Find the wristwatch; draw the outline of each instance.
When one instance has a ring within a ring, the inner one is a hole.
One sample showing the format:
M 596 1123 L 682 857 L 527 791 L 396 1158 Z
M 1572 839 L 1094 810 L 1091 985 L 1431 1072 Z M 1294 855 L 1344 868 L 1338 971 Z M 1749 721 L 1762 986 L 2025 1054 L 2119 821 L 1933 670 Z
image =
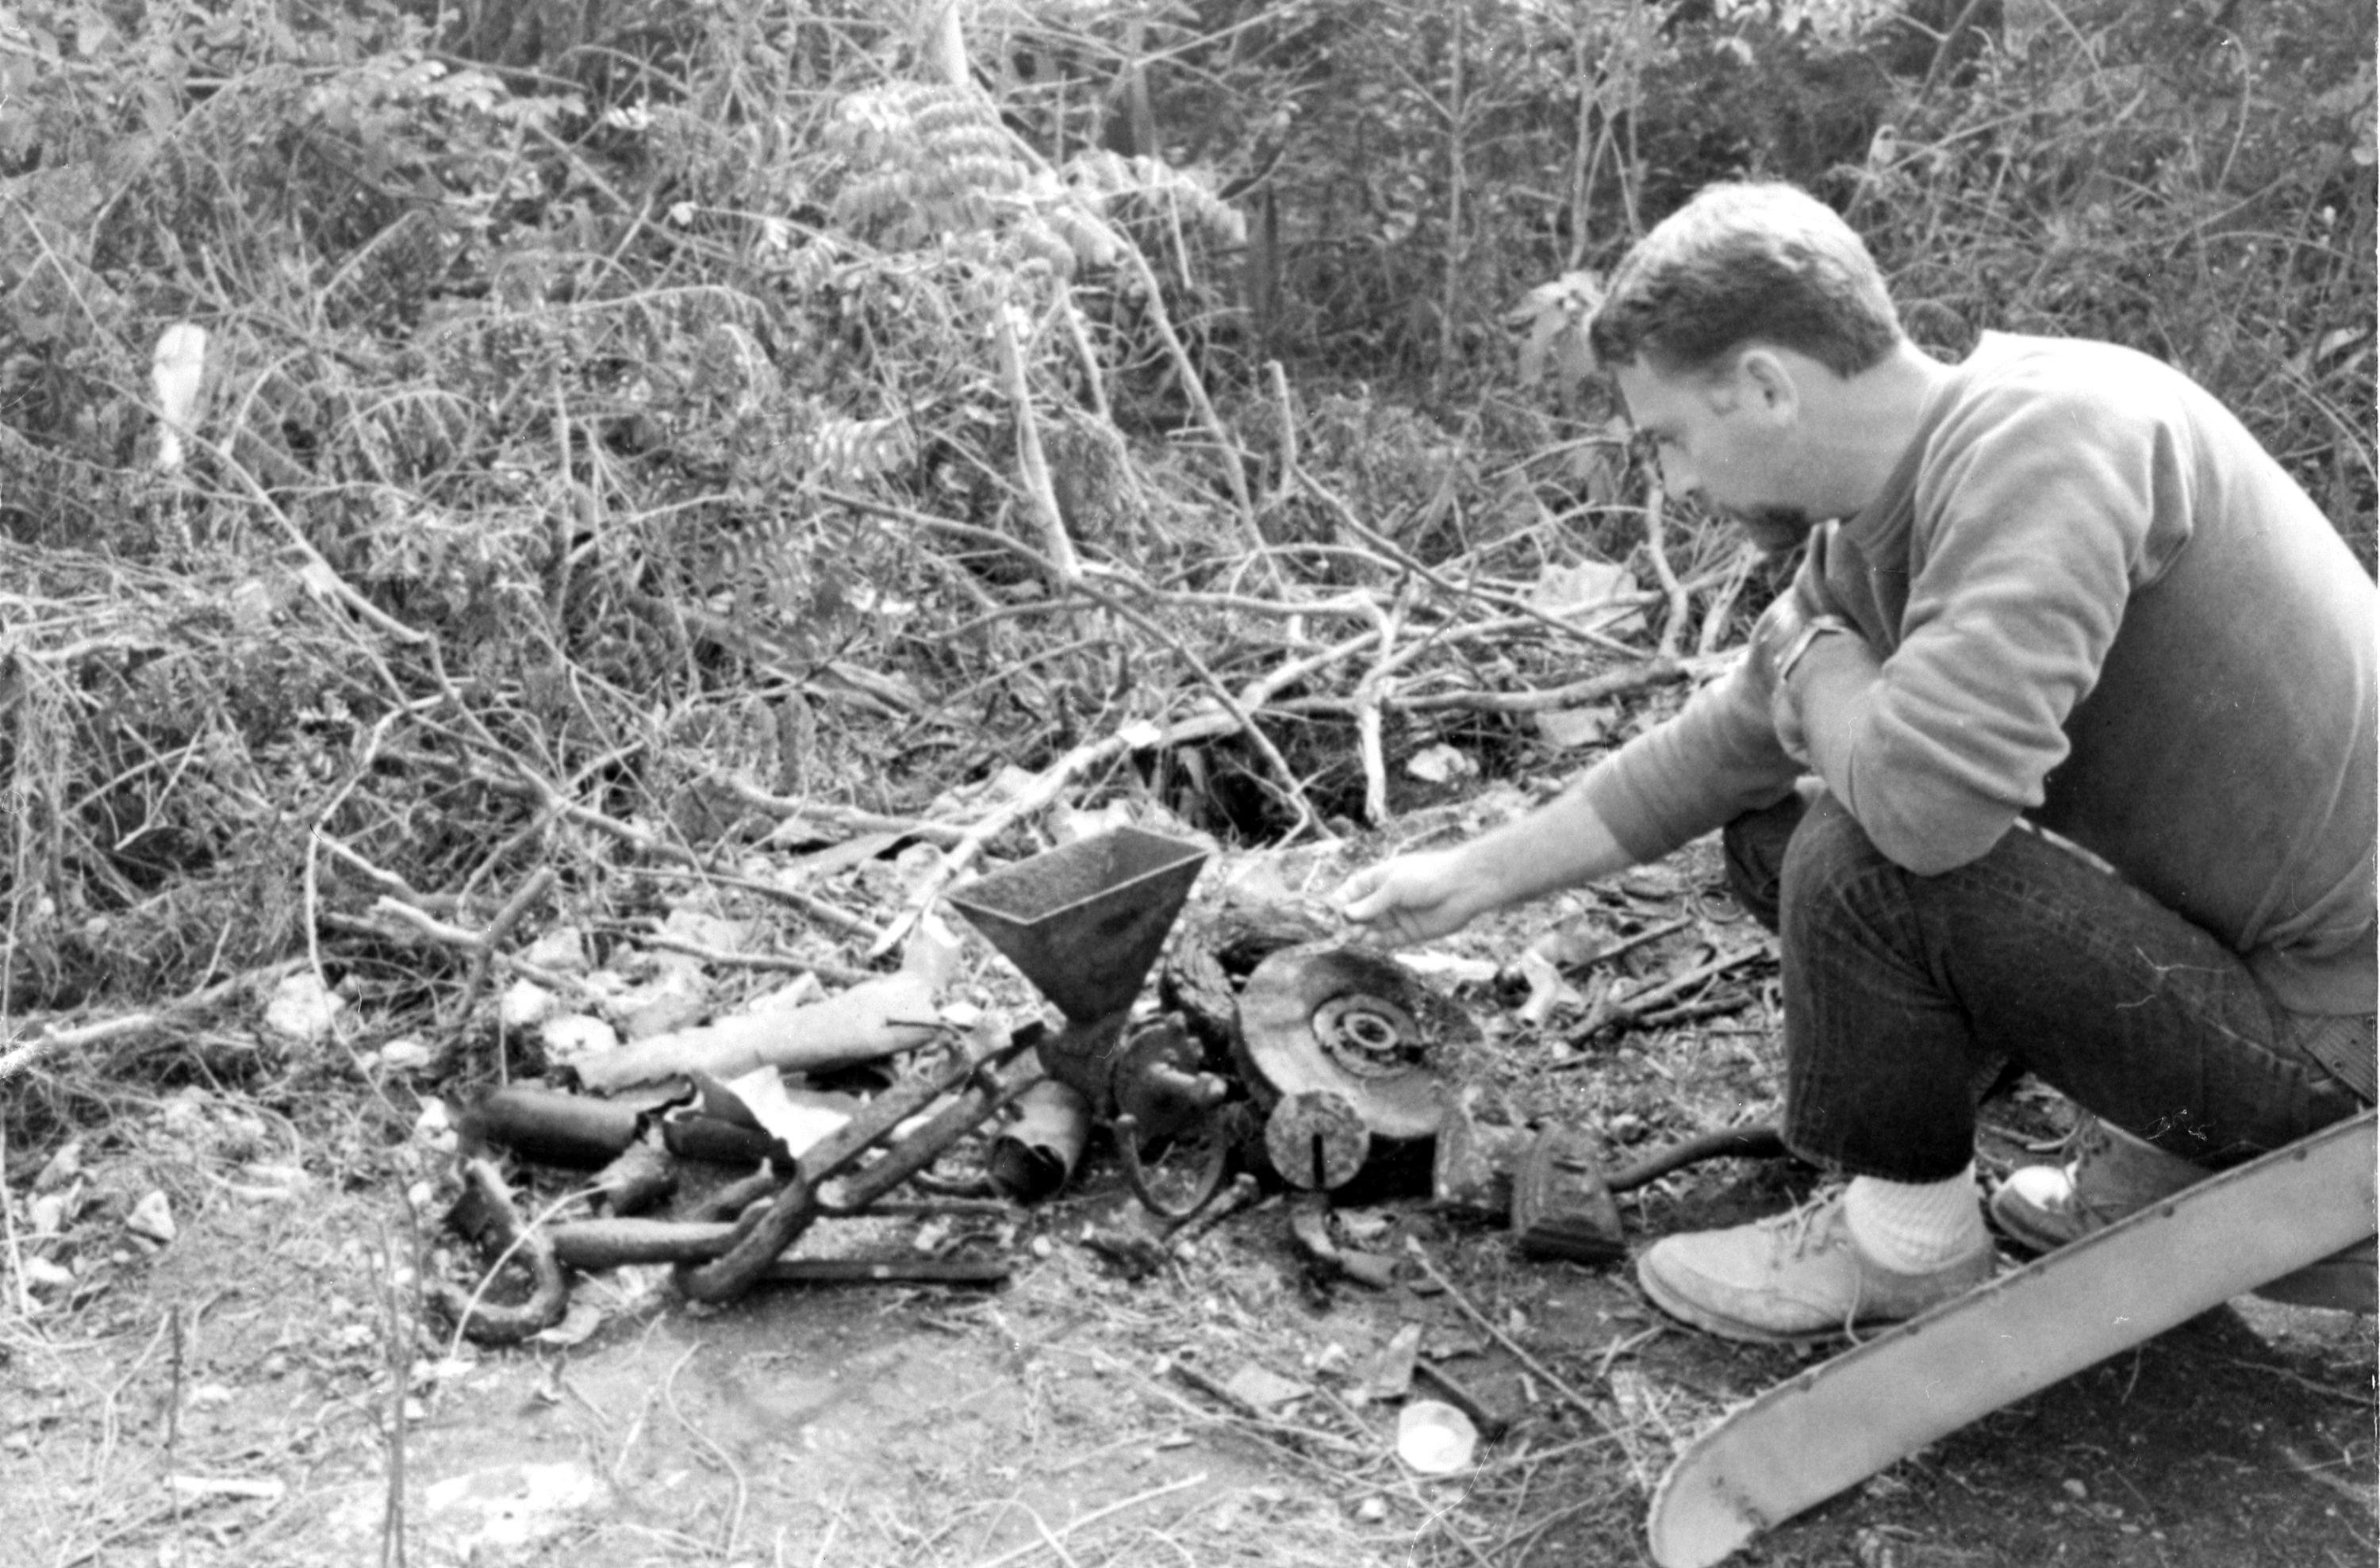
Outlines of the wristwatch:
M 1778 662 L 1774 678 L 1780 687 L 1785 684 L 1795 668 L 1820 636 L 1831 633 L 1860 635 L 1856 627 L 1841 616 L 1830 613 L 1822 613 L 1808 619 Z

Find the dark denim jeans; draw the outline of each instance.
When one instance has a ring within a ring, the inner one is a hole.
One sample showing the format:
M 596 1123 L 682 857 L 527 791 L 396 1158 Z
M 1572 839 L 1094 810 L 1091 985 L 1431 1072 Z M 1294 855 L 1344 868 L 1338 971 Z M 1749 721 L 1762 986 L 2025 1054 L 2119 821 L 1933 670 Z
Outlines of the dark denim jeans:
M 1821 791 L 1737 820 L 1723 836 L 1730 882 L 1740 902 L 1781 939 L 1786 1032 L 1786 1142 L 1800 1157 L 1849 1173 L 1905 1181 L 1947 1180 L 1972 1160 L 1976 1102 L 2010 1065 L 2022 1066 L 2104 1119 L 2176 1153 L 2218 1167 L 2279 1146 L 2359 1109 L 2358 1099 L 2295 1043 L 2305 1021 L 2289 1015 L 2220 940 L 2076 853 L 2030 831 L 2013 830 L 1982 859 L 1939 876 L 1916 876 L 1885 859 L 1841 804 Z

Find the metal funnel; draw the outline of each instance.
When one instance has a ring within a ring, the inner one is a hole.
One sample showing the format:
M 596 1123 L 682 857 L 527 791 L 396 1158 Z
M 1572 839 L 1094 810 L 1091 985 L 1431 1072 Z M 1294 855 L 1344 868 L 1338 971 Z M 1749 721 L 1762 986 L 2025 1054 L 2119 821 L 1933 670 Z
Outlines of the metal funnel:
M 1182 908 L 1208 853 L 1199 846 L 1130 828 L 1120 828 L 1061 847 L 990 874 L 945 899 L 1074 1023 L 1091 1023 L 1129 1008 Z

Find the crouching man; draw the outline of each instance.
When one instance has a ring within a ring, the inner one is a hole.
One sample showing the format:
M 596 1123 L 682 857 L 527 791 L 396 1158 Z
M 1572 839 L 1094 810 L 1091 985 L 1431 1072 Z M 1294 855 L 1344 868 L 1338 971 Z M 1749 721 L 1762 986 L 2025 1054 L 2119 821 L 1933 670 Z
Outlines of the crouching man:
M 1454 848 L 1401 856 L 1357 873 L 1339 892 L 1346 917 L 1400 943 L 1441 936 L 1488 911 L 1621 871 L 1722 828 L 1731 883 L 1780 941 L 1784 995 L 1784 1140 L 1796 1154 L 1849 1178 L 1784 1216 L 1660 1240 L 1639 1256 L 1642 1287 L 1668 1313 L 1718 1334 L 1757 1340 L 1807 1338 L 1912 1316 L 1987 1278 L 1994 1261 L 1973 1163 L 1976 1100 L 2010 1063 L 2028 1068 L 2093 1114 L 2070 1164 L 2020 1171 L 1992 1197 L 1992 1214 L 2016 1241 L 2044 1249 L 2370 1104 L 2374 1085 L 2375 587 L 2320 511 L 2233 416 L 2190 380 L 2146 356 L 2107 344 L 1987 333 L 1961 364 L 1940 364 L 1910 343 L 1864 245 L 1831 211 L 1789 186 L 1712 187 L 1647 235 L 1620 267 L 1589 336 L 1674 493 L 1697 492 L 1771 551 L 1808 545 L 1797 577 L 1759 620 L 1742 662 L 1533 814 Z

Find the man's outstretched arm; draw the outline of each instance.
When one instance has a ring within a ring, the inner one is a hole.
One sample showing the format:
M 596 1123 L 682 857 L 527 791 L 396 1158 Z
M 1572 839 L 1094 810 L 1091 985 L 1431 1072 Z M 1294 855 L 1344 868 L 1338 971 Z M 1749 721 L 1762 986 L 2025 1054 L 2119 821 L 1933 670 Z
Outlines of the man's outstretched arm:
M 1337 892 L 1337 903 L 1350 922 L 1377 928 L 1383 937 L 1401 945 L 1424 942 L 1460 929 L 1482 913 L 1619 873 L 1636 863 L 1587 800 L 1583 780 L 1537 811 L 1458 846 L 1402 855 L 1355 873 Z

